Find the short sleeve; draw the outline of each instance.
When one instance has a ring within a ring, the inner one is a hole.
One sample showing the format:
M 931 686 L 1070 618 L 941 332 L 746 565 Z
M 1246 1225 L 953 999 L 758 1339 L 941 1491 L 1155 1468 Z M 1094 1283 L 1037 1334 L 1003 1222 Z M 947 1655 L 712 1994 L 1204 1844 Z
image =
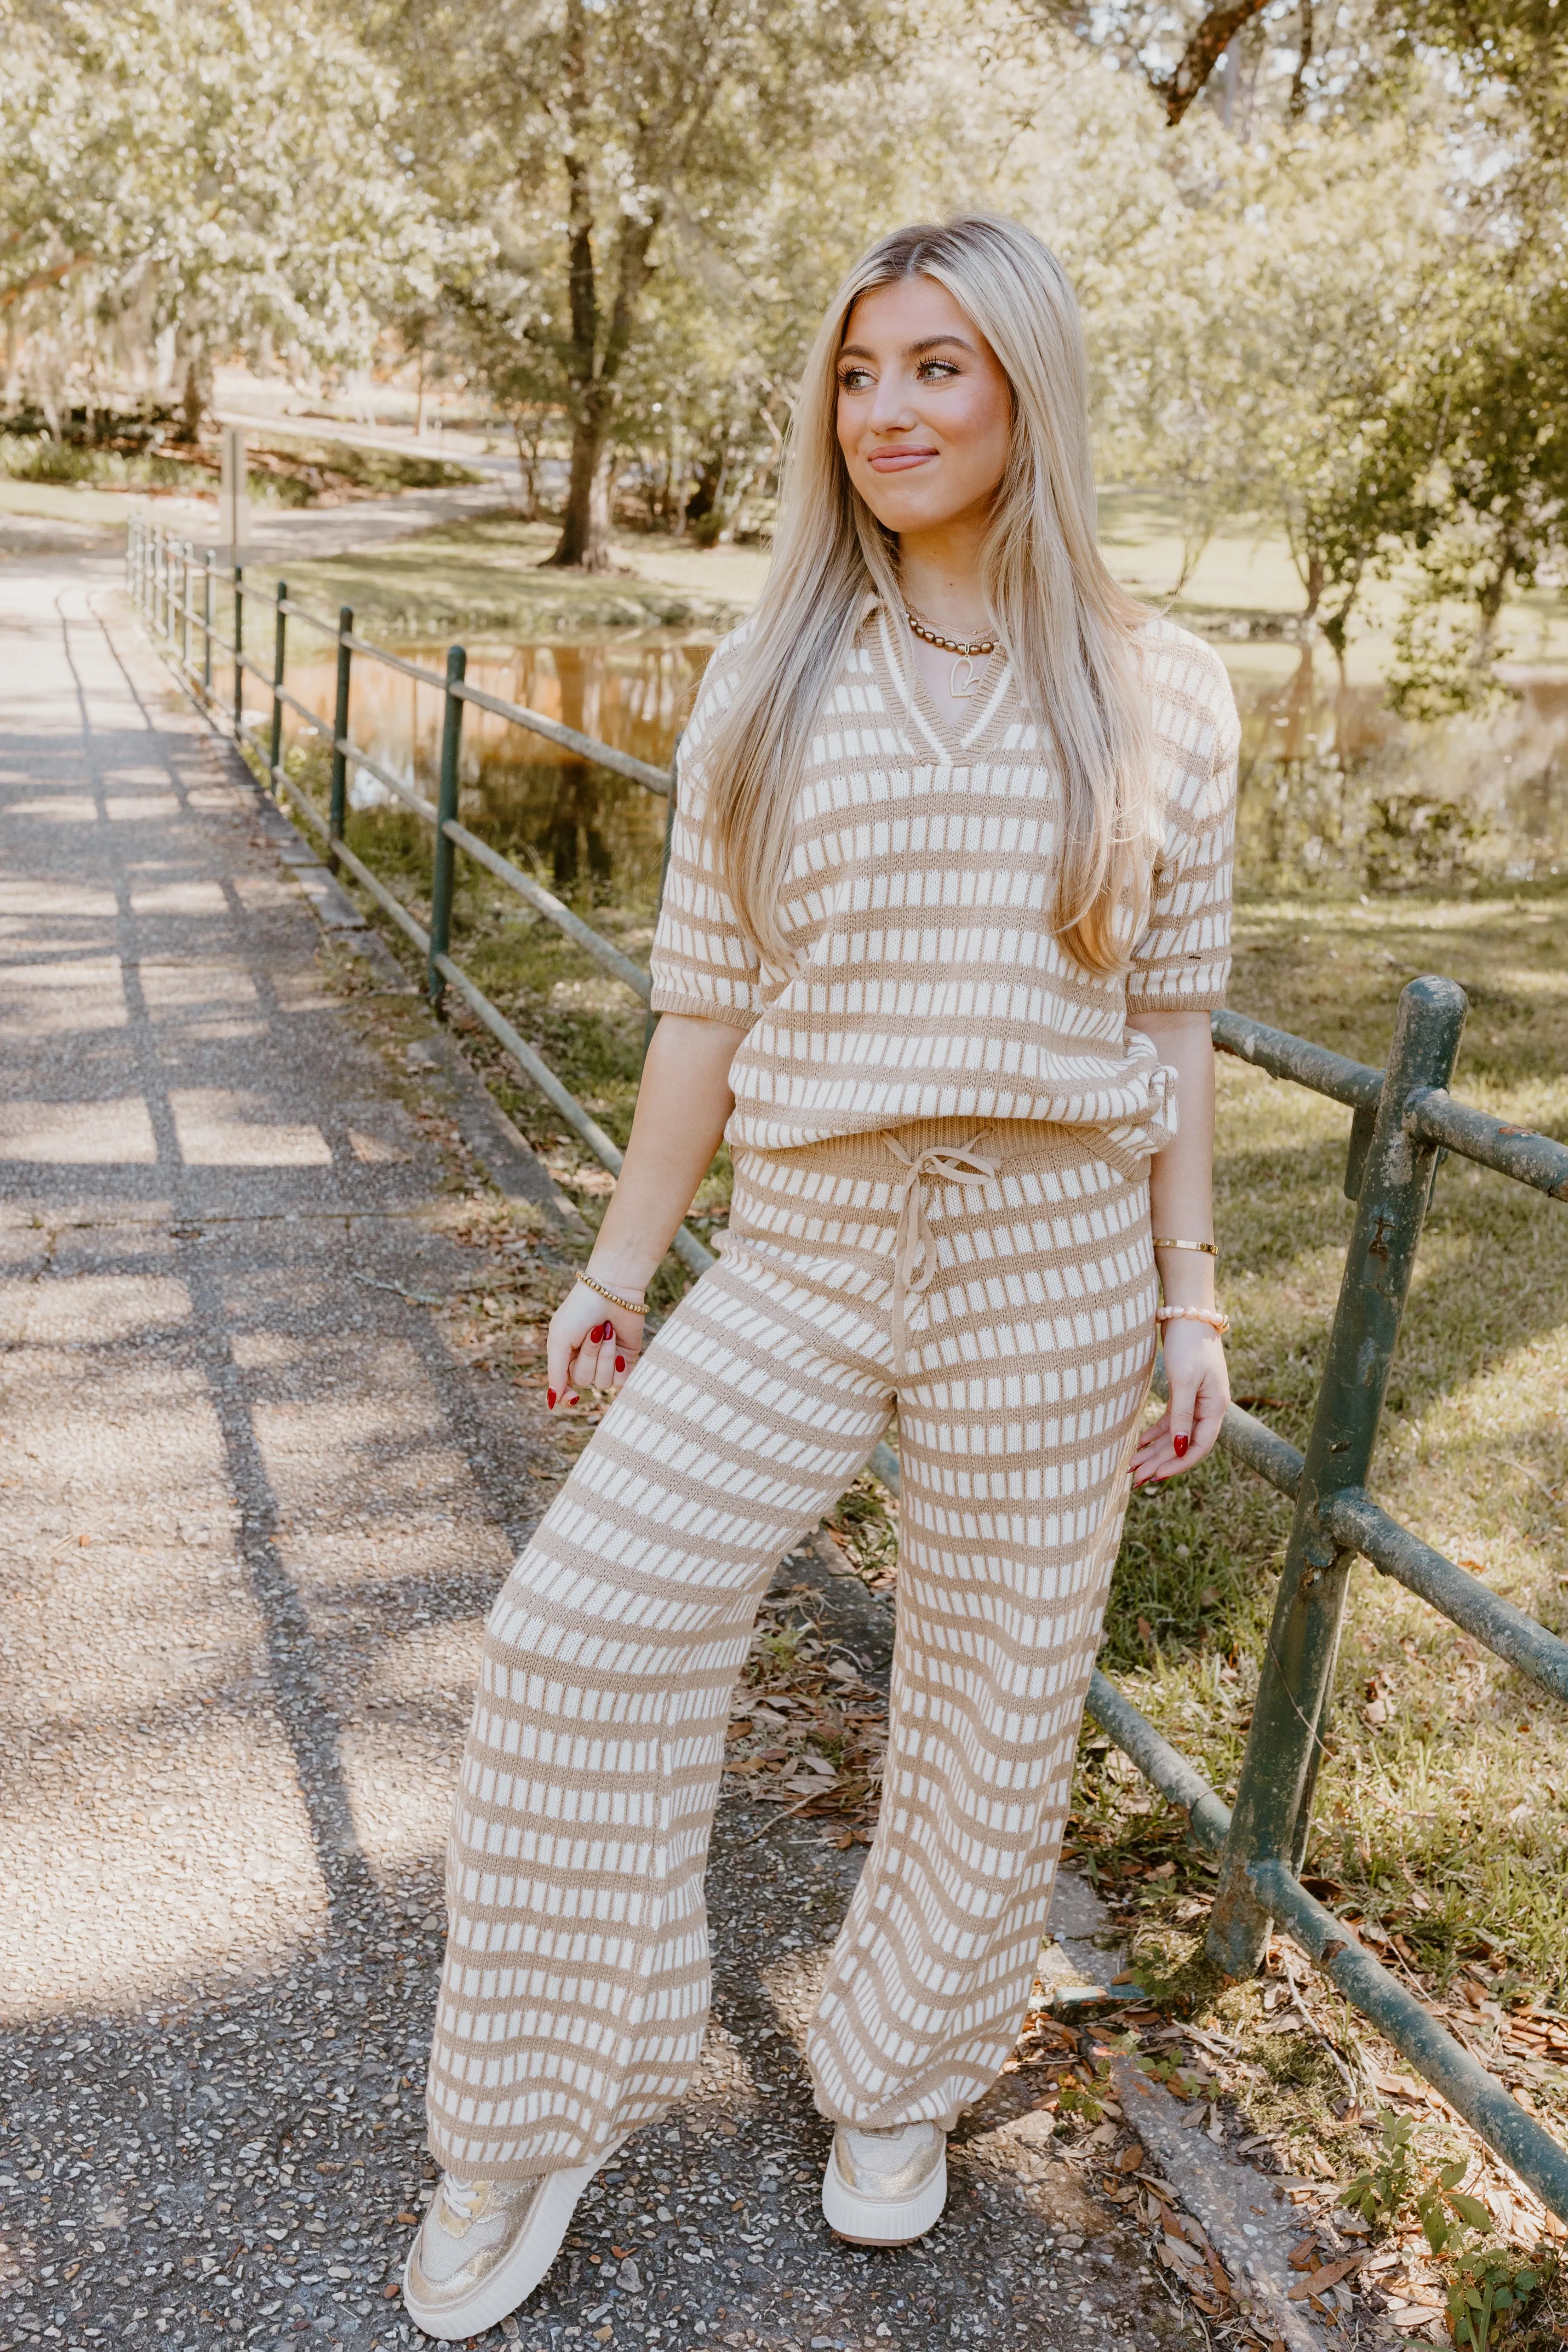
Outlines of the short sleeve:
M 1162 843 L 1155 863 L 1148 917 L 1126 980 L 1128 1011 L 1211 1011 L 1224 1005 L 1230 971 L 1232 899 L 1239 724 L 1228 677 L 1214 650 L 1182 633 L 1178 646 L 1158 647 L 1160 684 L 1155 698 L 1156 756 L 1166 785 Z
M 744 936 L 716 870 L 710 844 L 704 837 L 705 748 L 729 700 L 733 639 L 714 649 L 678 756 L 677 803 L 671 826 L 668 865 L 651 958 L 653 1011 L 705 1018 L 747 1031 L 762 1013 L 759 957 Z

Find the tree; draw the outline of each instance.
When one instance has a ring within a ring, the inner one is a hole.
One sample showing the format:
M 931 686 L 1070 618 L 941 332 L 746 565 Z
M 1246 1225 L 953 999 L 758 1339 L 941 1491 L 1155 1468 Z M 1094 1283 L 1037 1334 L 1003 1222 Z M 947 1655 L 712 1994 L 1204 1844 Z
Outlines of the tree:
M 220 9 L 198 0 L 0 0 L 0 36 L 8 68 L 0 85 L 0 310 L 87 283 L 100 330 L 131 320 L 149 348 L 163 341 L 181 371 L 187 425 L 200 425 L 214 355 L 241 352 L 301 364 L 363 362 L 388 312 L 420 287 L 433 296 L 437 229 L 429 207 L 391 149 L 392 80 L 315 0 L 230 0 Z
M 1452 341 L 1436 355 L 1427 405 L 1436 419 L 1411 539 L 1417 556 L 1416 575 L 1398 625 L 1393 689 L 1397 706 L 1426 716 L 1468 707 L 1493 690 L 1493 663 L 1503 650 L 1501 619 L 1510 591 L 1533 586 L 1548 564 L 1560 565 L 1568 549 L 1568 396 L 1564 384 L 1563 348 L 1568 331 L 1568 293 L 1555 279 L 1521 276 L 1505 285 L 1477 284 Z
M 1251 41 L 1269 60 L 1267 79 L 1282 110 L 1297 116 L 1310 106 L 1322 115 L 1362 112 L 1369 100 L 1399 103 L 1410 89 L 1409 70 L 1434 58 L 1469 94 L 1502 90 L 1552 152 L 1568 150 L 1568 62 L 1556 0 L 1192 0 L 1174 9 L 1157 0 L 1028 0 L 1041 18 L 1111 54 L 1145 79 L 1173 128 L 1184 122 L 1226 58 Z
M 594 570 L 607 564 L 607 463 L 661 257 L 688 222 L 717 247 L 784 157 L 809 145 L 822 93 L 879 59 L 889 0 L 389 0 L 384 31 L 404 68 L 407 127 L 427 185 L 447 214 L 486 228 L 511 285 L 513 312 L 570 425 L 570 483 L 555 563 Z

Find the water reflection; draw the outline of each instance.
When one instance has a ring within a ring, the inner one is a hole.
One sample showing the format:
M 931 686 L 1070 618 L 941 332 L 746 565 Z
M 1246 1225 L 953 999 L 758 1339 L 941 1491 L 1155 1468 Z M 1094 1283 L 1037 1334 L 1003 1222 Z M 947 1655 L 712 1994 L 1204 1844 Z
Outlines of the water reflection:
M 464 822 L 508 855 L 541 860 L 558 888 L 644 879 L 661 856 L 666 816 L 665 799 L 492 714 L 466 707 L 460 764 L 460 810 Z M 712 647 L 712 638 L 669 631 L 606 634 L 602 639 L 541 643 L 470 653 L 467 676 L 477 686 L 660 767 L 668 765 Z M 437 789 L 445 700 L 441 691 L 362 656 L 353 666 L 349 734 L 381 766 L 433 798 Z M 331 711 L 336 671 L 331 660 L 289 664 L 289 688 L 325 719 Z M 393 798 L 367 770 L 350 768 L 350 799 L 357 809 L 384 806 Z M 439 673 L 445 667 L 445 646 L 401 644 L 395 650 Z
M 1521 666 L 1504 673 L 1507 693 L 1483 709 L 1426 722 L 1401 718 L 1376 684 L 1344 685 L 1322 652 L 1306 646 L 1287 674 L 1269 680 L 1237 661 L 1233 674 L 1243 726 L 1237 866 L 1244 882 L 1273 886 L 1314 874 L 1376 890 L 1522 879 L 1560 872 L 1568 862 L 1568 685 L 1561 672 Z
M 1519 671 L 1502 708 L 1423 726 L 1399 719 L 1375 685 L 1343 685 L 1322 649 L 1261 665 L 1251 647 L 1227 653 L 1244 726 L 1238 868 L 1242 880 L 1270 887 L 1314 874 L 1374 888 L 1559 871 L 1568 856 L 1568 686 L 1559 673 Z M 657 877 L 667 814 L 664 799 L 470 705 L 464 715 L 460 808 L 466 823 L 519 862 L 537 863 L 562 890 L 586 883 L 599 898 L 639 896 Z M 668 765 L 712 647 L 710 637 L 673 631 L 605 631 L 600 635 L 472 652 L 468 676 L 488 690 L 660 766 Z M 384 767 L 435 796 L 443 716 L 442 692 L 360 656 L 353 670 L 350 735 Z M 323 717 L 332 709 L 334 667 L 321 659 L 289 667 L 289 686 Z M 370 810 L 391 797 L 365 769 L 350 772 L 353 805 Z M 438 673 L 445 667 L 444 646 L 412 645 L 396 648 Z

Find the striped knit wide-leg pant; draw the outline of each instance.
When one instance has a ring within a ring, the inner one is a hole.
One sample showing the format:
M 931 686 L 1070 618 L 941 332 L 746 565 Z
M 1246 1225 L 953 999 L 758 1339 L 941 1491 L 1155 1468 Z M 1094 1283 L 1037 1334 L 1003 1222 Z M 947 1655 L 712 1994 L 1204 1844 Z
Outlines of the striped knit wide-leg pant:
M 806 2051 L 822 2113 L 858 2126 L 954 2119 L 995 2080 L 1021 2024 L 1047 1917 L 1079 1727 L 1128 1493 L 1127 1463 L 1152 1365 L 1155 1292 L 1145 1182 L 1114 1170 L 1064 1129 L 995 1125 L 974 1146 L 995 1168 L 990 1180 L 915 1177 L 876 1134 L 738 1161 L 727 1253 L 658 1333 L 574 1470 L 493 1606 L 454 1811 L 447 1869 L 448 1937 L 427 2090 L 432 2149 L 444 2169 L 510 2181 L 590 2161 L 679 2098 L 697 2065 L 710 1978 L 702 1883 L 731 1695 L 760 1600 L 780 1559 L 833 1507 L 898 1408 L 903 1488 L 890 1731 L 879 1831 L 837 1942 Z M 900 1365 L 894 1269 L 908 1186 L 916 1181 L 934 1250 L 935 1277 L 905 1308 Z M 895 1131 L 906 1160 L 974 1143 L 975 1125 L 946 1119 Z

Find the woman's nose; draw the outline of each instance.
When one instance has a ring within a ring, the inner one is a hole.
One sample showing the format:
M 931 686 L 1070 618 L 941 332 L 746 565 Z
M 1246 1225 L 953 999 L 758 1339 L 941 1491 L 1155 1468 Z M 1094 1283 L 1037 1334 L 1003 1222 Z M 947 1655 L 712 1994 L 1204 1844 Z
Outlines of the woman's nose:
M 916 420 L 909 396 L 909 386 L 897 376 L 884 376 L 879 382 L 875 392 L 869 422 L 873 429 L 882 432 L 912 429 Z

